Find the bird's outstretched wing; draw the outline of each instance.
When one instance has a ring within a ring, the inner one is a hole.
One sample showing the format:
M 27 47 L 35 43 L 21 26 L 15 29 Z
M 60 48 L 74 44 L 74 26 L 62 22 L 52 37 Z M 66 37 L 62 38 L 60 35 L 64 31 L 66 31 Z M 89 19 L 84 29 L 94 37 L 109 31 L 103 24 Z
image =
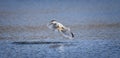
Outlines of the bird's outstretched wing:
M 74 35 L 70 30 L 71 29 L 65 29 L 63 30 L 59 30 L 60 33 L 65 37 L 71 39 L 73 39 Z
M 53 24 L 47 24 L 47 27 L 52 30 L 55 31 L 56 29 Z

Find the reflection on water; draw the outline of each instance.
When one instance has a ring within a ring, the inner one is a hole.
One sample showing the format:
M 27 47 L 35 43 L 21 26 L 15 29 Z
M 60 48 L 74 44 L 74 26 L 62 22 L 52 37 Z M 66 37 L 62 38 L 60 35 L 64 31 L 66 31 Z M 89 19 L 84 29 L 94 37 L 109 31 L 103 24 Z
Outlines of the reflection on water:
M 16 42 L 13 42 L 13 44 L 55 44 L 64 43 L 66 42 L 48 42 L 36 41 L 20 41 Z
M 28 0 L 30 1 L 24 0 L 0 0 L 0 58 L 120 58 L 119 54 L 120 54 L 120 5 L 119 0 L 99 0 L 101 1 L 95 0 L 89 0 L 91 1 L 85 0 L 36 0 Z M 75 39 L 72 40 L 66 39 L 62 37 L 57 33 L 55 33 L 47 28 L 46 24 L 53 18 L 54 18 L 65 25 L 66 26 L 70 27 L 71 29 L 75 35 Z
M 45 58 L 43 57 L 48 58 L 100 58 L 98 57 L 103 58 L 119 58 L 120 50 L 120 40 L 118 39 L 114 40 L 116 39 L 111 39 L 107 40 L 109 39 L 103 40 L 99 39 L 95 40 L 86 39 L 82 40 L 80 39 L 77 39 L 67 42 L 69 40 L 65 40 L 66 43 L 60 43 L 46 44 L 42 43 L 44 44 L 39 43 L 41 44 L 17 44 L 13 43 L 15 44 L 11 43 L 14 41 L 0 41 L 0 46 L 1 44 L 0 48 L 1 52 L 0 53 L 0 58 L 2 55 L 2 58 L 10 57 L 11 58 L 22 58 L 20 57 L 24 58 L 28 57 L 29 58 Z M 56 40 L 57 42 L 57 39 Z
M 63 53 L 65 53 L 64 48 L 65 48 L 63 44 L 61 44 L 58 49 L 58 51 L 61 55 L 61 57 L 59 58 L 66 58 L 62 55 L 66 55 Z

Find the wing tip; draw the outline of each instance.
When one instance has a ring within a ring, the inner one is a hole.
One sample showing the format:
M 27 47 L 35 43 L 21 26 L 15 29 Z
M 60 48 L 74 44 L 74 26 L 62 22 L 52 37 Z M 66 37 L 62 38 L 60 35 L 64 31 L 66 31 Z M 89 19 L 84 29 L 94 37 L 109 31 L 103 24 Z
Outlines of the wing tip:
M 74 35 L 71 31 L 71 33 L 73 39 Z

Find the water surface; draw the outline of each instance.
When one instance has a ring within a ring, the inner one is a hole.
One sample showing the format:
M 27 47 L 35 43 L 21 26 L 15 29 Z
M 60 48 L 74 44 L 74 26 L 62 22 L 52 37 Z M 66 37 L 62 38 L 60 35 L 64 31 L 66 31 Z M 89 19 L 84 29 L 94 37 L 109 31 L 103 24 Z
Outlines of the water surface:
M 28 0 L 30 1 L 24 0 L 0 0 L 0 58 L 119 58 L 120 50 L 120 8 L 119 4 L 120 2 L 119 0 L 99 0 L 101 1 L 95 0 L 46 0 Z M 46 25 L 51 19 L 54 19 L 64 24 L 65 26 L 70 27 L 72 32 L 74 33 L 75 37 L 73 40 L 67 39 L 61 36 L 59 33 L 49 30 Z

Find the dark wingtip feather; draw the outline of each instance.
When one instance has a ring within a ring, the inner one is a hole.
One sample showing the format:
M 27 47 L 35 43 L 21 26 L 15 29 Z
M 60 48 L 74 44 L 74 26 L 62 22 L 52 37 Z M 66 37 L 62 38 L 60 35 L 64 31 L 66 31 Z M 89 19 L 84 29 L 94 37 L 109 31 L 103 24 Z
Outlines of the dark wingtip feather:
M 71 32 L 72 37 L 74 37 L 74 34 Z

